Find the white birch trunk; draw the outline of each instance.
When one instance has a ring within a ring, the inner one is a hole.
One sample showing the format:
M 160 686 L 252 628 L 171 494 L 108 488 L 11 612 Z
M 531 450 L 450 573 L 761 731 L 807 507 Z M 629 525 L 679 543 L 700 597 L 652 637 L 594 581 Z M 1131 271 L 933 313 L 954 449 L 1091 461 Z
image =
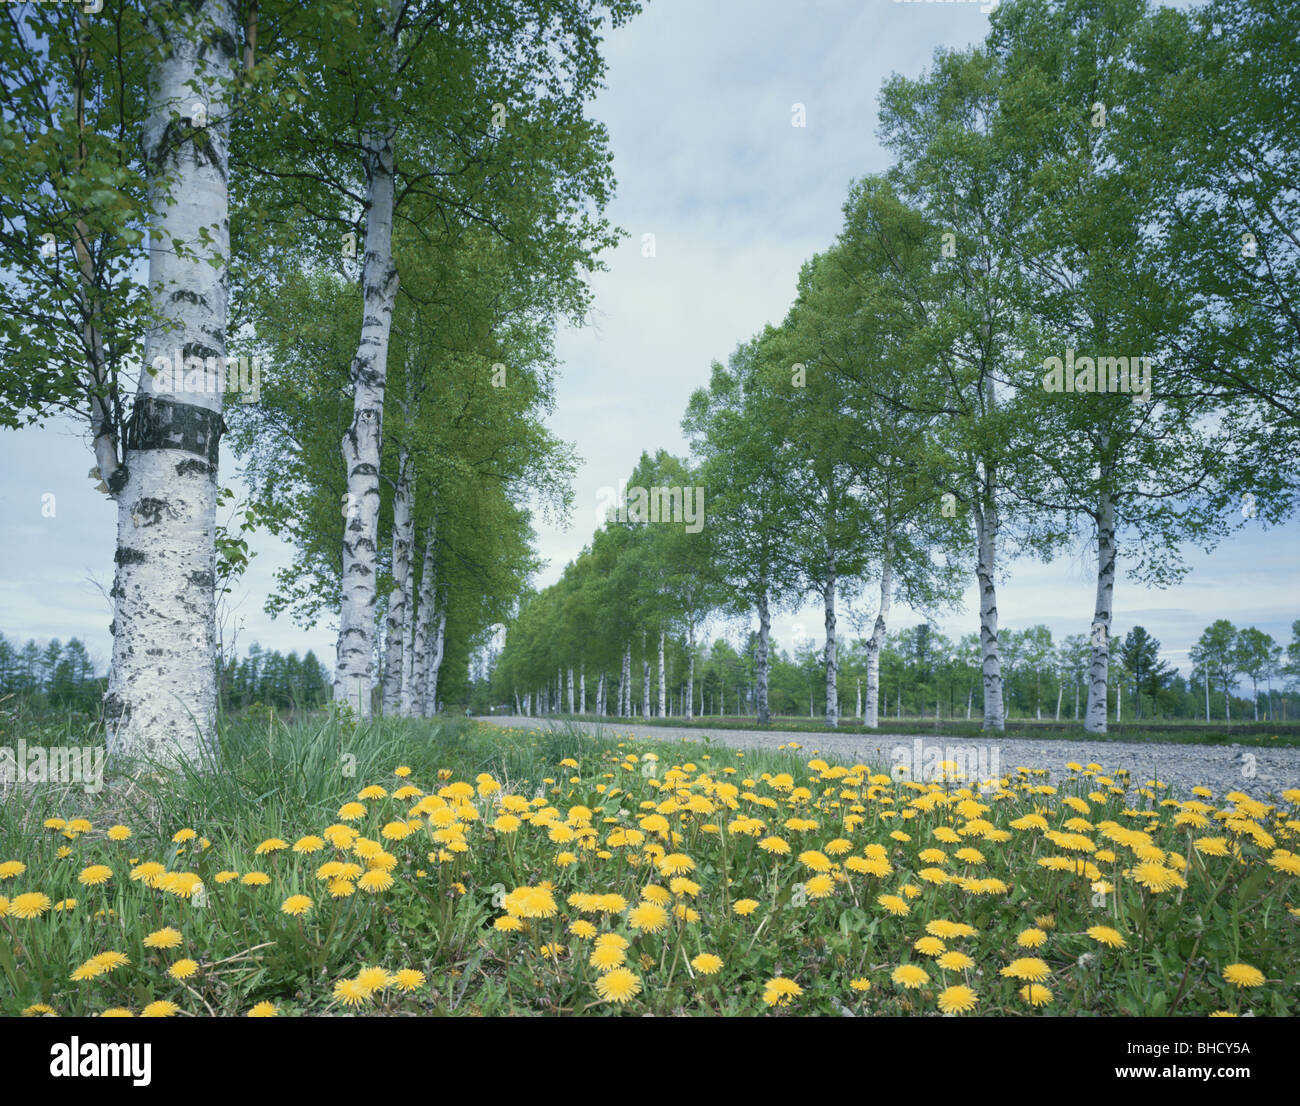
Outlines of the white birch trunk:
M 835 599 L 836 601 L 836 575 L 833 557 L 832 565 L 826 585 L 823 592 L 826 641 L 824 653 L 826 695 L 826 724 L 837 727 L 839 720 L 838 685 L 838 667 L 836 629 L 837 625 Z
M 581 715 L 586 715 L 585 680 L 585 662 L 581 662 L 579 676 L 579 709 L 578 713 Z
M 445 631 L 447 612 L 447 602 L 445 590 L 437 594 L 437 611 L 434 623 L 430 648 L 429 667 L 425 692 L 424 717 L 431 717 L 438 713 L 438 701 L 437 696 L 439 673 L 445 650 Z
M 575 681 L 573 668 L 570 666 L 567 671 L 567 681 L 568 711 L 571 715 L 576 713 L 575 708 Z
M 687 722 L 692 720 L 693 713 L 695 642 L 695 627 L 692 620 L 688 625 L 688 672 L 686 690 L 684 701 L 684 716 Z
M 371 674 L 376 598 L 380 457 L 389 336 L 399 280 L 392 248 L 392 235 L 395 198 L 395 127 L 387 122 L 367 132 L 362 138 L 362 161 L 366 179 L 365 252 L 362 277 L 363 317 L 359 344 L 351 366 L 354 406 L 353 419 L 340 444 L 347 477 L 342 564 L 342 596 L 333 699 L 351 705 L 360 719 L 371 717 Z
M 982 659 L 984 716 L 982 730 L 1001 732 L 1005 730 L 1005 716 L 998 635 L 998 614 L 996 602 L 995 569 L 997 527 L 996 507 L 986 506 L 977 495 L 972 502 L 978 548 L 976 572 L 980 595 L 980 628 Z
M 1063 697 L 1063 688 L 1064 690 L 1063 680 L 1058 683 L 1058 697 L 1056 705 L 1055 720 L 1059 722 Z
M 407 604 L 414 530 L 410 461 L 408 450 L 404 446 L 399 449 L 398 467 L 393 504 L 392 560 L 391 571 L 393 585 L 389 600 L 386 634 L 386 652 L 382 704 L 382 712 L 387 718 L 400 714 L 405 666 L 404 652 L 409 611 Z
M 880 655 L 885 639 L 888 619 L 892 603 L 892 560 L 888 543 L 882 561 L 880 589 L 880 603 L 872 634 L 867 643 L 867 684 L 865 705 L 864 726 L 868 728 L 878 728 L 879 723 L 880 675 Z
M 151 230 L 148 280 L 154 310 L 167 323 L 145 334 L 145 364 L 163 356 L 182 373 L 141 373 L 135 405 L 124 435 L 122 466 L 111 475 L 118 508 L 111 668 L 103 704 L 108 754 L 152 758 L 166 764 L 207 762 L 216 750 L 215 512 L 225 370 L 229 259 L 228 178 L 229 112 L 226 99 L 233 73 L 237 31 L 232 0 L 199 0 L 172 9 L 156 31 L 167 47 L 150 69 L 156 83 L 142 142 L 154 225 Z M 97 456 L 105 452 L 101 427 L 96 436 Z M 175 250 L 172 240 L 185 242 L 186 251 Z
M 666 715 L 666 683 L 665 660 L 665 633 L 661 631 L 659 640 L 658 661 L 658 674 L 659 678 L 658 693 L 658 711 L 660 718 Z
M 862 719 L 862 693 L 861 678 L 856 679 L 856 699 L 854 717 L 860 720 Z
M 1098 504 L 1097 522 L 1098 528 L 1098 563 L 1095 611 L 1092 626 L 1092 656 L 1090 668 L 1089 686 L 1084 727 L 1086 732 L 1105 733 L 1107 728 L 1107 705 L 1110 626 L 1116 562 L 1114 504 L 1110 494 L 1103 491 Z
M 631 717 L 632 708 L 631 649 L 631 642 L 627 641 L 625 645 L 625 649 L 623 661 L 622 694 L 621 713 L 623 717 Z
M 757 646 L 756 666 L 756 714 L 758 723 L 766 724 L 770 722 L 768 691 L 769 687 L 769 666 L 770 610 L 767 592 L 763 591 L 760 595 L 757 603 L 759 619 L 759 634 Z
M 410 695 L 412 716 L 422 715 L 425 707 L 434 620 L 435 577 L 436 573 L 434 551 L 435 530 L 431 527 L 425 531 L 424 547 L 416 613 L 413 649 L 412 681 Z
M 651 667 L 647 650 L 647 635 L 643 632 L 642 652 L 643 664 L 643 675 L 642 718 L 650 718 L 651 704 Z

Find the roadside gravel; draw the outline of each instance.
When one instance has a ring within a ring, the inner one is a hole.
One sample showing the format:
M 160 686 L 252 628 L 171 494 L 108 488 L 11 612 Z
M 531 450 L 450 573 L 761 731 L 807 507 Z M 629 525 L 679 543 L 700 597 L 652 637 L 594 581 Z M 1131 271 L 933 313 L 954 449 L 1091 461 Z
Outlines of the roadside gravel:
M 1169 795 L 1186 799 L 1194 785 L 1210 787 L 1216 799 L 1236 789 L 1262 800 L 1278 801 L 1283 790 L 1300 787 L 1300 748 L 1065 740 L 1038 741 L 1021 738 L 984 739 L 886 734 L 848 735 L 649 726 L 626 723 L 565 722 L 535 717 L 482 717 L 476 720 L 500 726 L 533 729 L 577 726 L 587 731 L 617 738 L 701 741 L 706 735 L 715 742 L 742 749 L 774 749 L 791 741 L 799 742 L 801 755 L 817 755 L 870 764 L 888 770 L 902 763 L 915 779 L 940 760 L 954 760 L 982 776 L 1003 776 L 1018 767 L 1047 769 L 1053 782 L 1068 775 L 1067 763 L 1100 764 L 1109 773 L 1124 767 L 1139 786 L 1154 778 L 1167 784 Z

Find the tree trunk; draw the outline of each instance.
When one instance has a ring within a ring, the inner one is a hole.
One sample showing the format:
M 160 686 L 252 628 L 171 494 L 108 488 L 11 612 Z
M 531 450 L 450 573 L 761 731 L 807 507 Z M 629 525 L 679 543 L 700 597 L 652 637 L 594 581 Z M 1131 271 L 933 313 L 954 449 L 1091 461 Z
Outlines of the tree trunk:
M 648 718 L 650 714 L 651 704 L 651 668 L 647 648 L 647 635 L 643 630 L 642 653 L 643 663 L 642 716 Z
M 757 721 L 765 725 L 770 723 L 768 688 L 769 674 L 769 643 L 771 619 L 767 592 L 765 590 L 758 598 L 759 634 L 756 661 L 756 707 Z
M 693 714 L 695 643 L 695 629 L 693 621 L 688 624 L 688 673 L 686 691 L 684 698 L 684 715 L 687 722 L 691 721 Z
M 1064 689 L 1063 681 L 1058 682 L 1058 695 L 1055 713 L 1055 721 L 1059 722 Z
M 585 680 L 585 662 L 580 662 L 579 679 L 579 709 L 578 713 L 581 715 L 586 715 Z
M 831 568 L 823 591 L 826 638 L 824 654 L 826 697 L 826 723 L 833 727 L 838 726 L 839 718 L 838 685 L 838 665 L 836 631 L 837 622 L 835 605 L 836 573 L 834 559 L 832 557 Z
M 998 635 L 998 614 L 996 602 L 995 569 L 998 522 L 995 505 L 986 504 L 977 497 L 972 501 L 978 547 L 976 572 L 980 595 L 980 625 L 983 683 L 983 731 L 1005 731 L 1005 716 Z
M 334 700 L 349 703 L 361 718 L 370 718 L 371 659 L 376 593 L 380 457 L 387 354 L 393 309 L 399 282 L 391 244 L 394 208 L 394 127 L 386 122 L 370 131 L 363 139 L 362 156 L 367 185 L 365 245 L 363 272 L 363 319 L 360 341 L 350 369 L 354 395 L 353 419 L 342 440 L 341 449 L 347 475 L 342 563 L 342 595 L 334 691 Z
M 571 665 L 567 672 L 567 684 L 568 710 L 570 715 L 575 714 L 575 689 L 574 672 Z
M 412 681 L 410 700 L 411 716 L 424 715 L 433 635 L 436 565 L 434 552 L 435 530 L 431 527 L 425 530 L 424 549 L 418 595 L 413 646 Z
M 1086 732 L 1105 733 L 1107 728 L 1107 708 L 1109 639 L 1116 560 L 1114 509 L 1113 499 L 1108 492 L 1103 491 L 1098 505 L 1098 567 L 1095 611 L 1092 627 L 1092 656 L 1087 706 L 1084 727 Z
M 865 705 L 864 724 L 867 728 L 877 728 L 879 724 L 878 710 L 879 696 L 880 653 L 885 640 L 887 624 L 892 602 L 892 564 L 889 546 L 887 545 L 882 562 L 880 593 L 880 603 L 872 634 L 867 643 L 867 684 Z
M 387 652 L 383 685 L 382 712 L 387 718 L 401 714 L 403 683 L 405 667 L 404 651 L 407 632 L 410 561 L 414 537 L 413 501 L 411 483 L 411 465 L 407 448 L 403 445 L 399 450 L 398 468 L 393 504 L 392 560 L 391 571 L 393 586 L 389 597 L 386 637 Z
M 623 661 L 623 675 L 621 712 L 623 717 L 632 717 L 632 667 L 631 656 L 632 646 L 630 640 L 625 643 L 625 649 Z
M 862 693 L 861 678 L 856 679 L 856 693 L 855 716 L 858 720 L 862 721 Z
M 447 592 L 443 589 L 437 592 L 437 610 L 430 648 L 429 669 L 426 685 L 423 715 L 428 718 L 438 713 L 438 702 L 437 693 L 440 667 L 445 653 L 445 631 L 447 612 Z
M 143 369 L 132 414 L 125 430 L 123 465 L 112 474 L 117 503 L 112 662 L 103 705 L 108 753 L 196 764 L 215 753 L 217 698 L 215 605 L 217 472 L 225 371 L 228 301 L 228 88 L 233 75 L 236 28 L 231 0 L 199 0 L 171 13 L 156 31 L 168 47 L 151 68 L 156 86 L 142 142 L 152 212 L 148 282 L 154 310 L 171 325 L 146 332 L 145 362 L 164 357 L 182 372 L 155 376 Z M 205 109 L 201 120 L 192 107 L 198 100 Z M 173 240 L 187 244 L 184 252 L 174 249 Z M 104 451 L 97 432 L 97 456 Z
M 659 685 L 658 690 L 658 713 L 661 718 L 666 715 L 666 682 L 665 659 L 665 633 L 661 630 L 659 639 L 658 666 Z

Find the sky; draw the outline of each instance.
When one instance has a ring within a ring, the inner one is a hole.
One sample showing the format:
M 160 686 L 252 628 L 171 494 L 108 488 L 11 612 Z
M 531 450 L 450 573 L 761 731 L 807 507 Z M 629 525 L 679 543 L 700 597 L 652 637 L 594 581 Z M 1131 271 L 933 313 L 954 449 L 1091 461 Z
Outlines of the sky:
M 688 452 L 679 424 L 691 391 L 707 384 L 712 361 L 725 361 L 737 344 L 784 316 L 794 296 L 800 265 L 834 241 L 850 181 L 890 164 L 875 135 L 877 94 L 890 73 L 919 76 L 938 47 L 963 47 L 981 40 L 989 24 L 978 3 L 899 3 L 875 0 L 649 0 L 642 13 L 606 39 L 607 83 L 591 110 L 608 128 L 618 188 L 607 216 L 628 234 L 593 281 L 594 309 L 588 326 L 563 330 L 556 341 L 561 367 L 551 428 L 581 456 L 569 525 L 537 519 L 538 546 L 548 565 L 536 582 L 545 587 L 592 538 L 601 490 L 627 478 L 643 451 Z M 0 531 L 7 553 L 0 579 L 0 631 L 13 640 L 82 637 L 102 670 L 111 652 L 109 600 L 116 511 L 87 475 L 93 460 L 80 427 L 49 422 L 44 428 L 0 433 Z M 1186 651 L 1209 622 L 1221 617 L 1261 628 L 1285 644 L 1300 606 L 1300 520 L 1267 531 L 1255 520 L 1210 555 L 1189 550 L 1190 572 L 1178 586 L 1156 591 L 1118 579 L 1113 627 L 1121 633 L 1139 622 L 1163 642 L 1165 659 L 1187 671 Z M 1082 541 L 1078 550 L 1049 564 L 1015 560 L 999 583 L 998 605 L 1003 626 L 1048 625 L 1056 638 L 1087 631 L 1092 620 L 1096 562 Z M 335 623 L 306 630 L 261 610 L 277 569 L 291 562 L 288 549 L 263 533 L 251 542 L 256 554 L 228 613 L 240 652 L 255 641 L 268 649 L 314 651 L 332 664 Z M 820 607 L 776 616 L 772 633 L 786 649 L 798 639 L 822 640 Z M 973 578 L 961 610 L 938 613 L 934 624 L 954 639 L 979 628 Z M 221 483 L 239 489 L 238 463 L 223 447 Z M 893 629 L 915 624 L 922 615 L 895 605 Z M 841 612 L 841 630 L 854 634 L 852 612 Z

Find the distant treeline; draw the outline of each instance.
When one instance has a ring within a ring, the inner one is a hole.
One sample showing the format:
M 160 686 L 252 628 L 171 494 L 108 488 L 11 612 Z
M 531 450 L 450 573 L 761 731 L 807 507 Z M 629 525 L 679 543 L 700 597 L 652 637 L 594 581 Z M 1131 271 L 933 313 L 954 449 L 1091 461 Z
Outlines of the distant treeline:
M 64 643 L 56 638 L 42 645 L 31 639 L 20 647 L 0 633 L 0 696 L 16 696 L 35 706 L 98 713 L 107 679 L 96 671 L 102 667 L 77 637 Z M 232 657 L 221 664 L 219 685 L 224 710 L 237 711 L 259 703 L 279 709 L 313 709 L 330 700 L 331 690 L 328 673 L 311 650 L 301 658 L 295 650 L 284 656 L 278 651 L 266 651 L 254 642 L 242 659 Z

